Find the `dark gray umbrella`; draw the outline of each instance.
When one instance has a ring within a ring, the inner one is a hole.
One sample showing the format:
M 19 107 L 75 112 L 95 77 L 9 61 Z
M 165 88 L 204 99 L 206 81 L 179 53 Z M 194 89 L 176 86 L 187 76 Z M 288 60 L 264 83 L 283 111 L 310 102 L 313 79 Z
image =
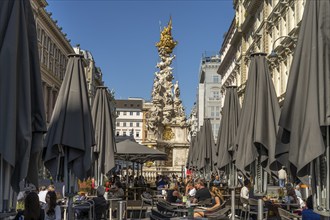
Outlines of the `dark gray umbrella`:
M 199 170 L 203 173 L 205 174 L 209 174 L 213 169 L 213 155 L 215 152 L 215 145 L 214 140 L 211 123 L 209 118 L 205 118 L 202 126 L 200 132 L 200 139 L 198 139 L 198 151 L 199 149 L 197 168 Z
M 74 176 L 80 179 L 87 178 L 87 172 L 91 166 L 91 148 L 95 143 L 93 127 L 85 77 L 84 68 L 82 62 L 82 55 L 72 54 L 69 58 L 64 79 L 62 83 L 52 116 L 48 132 L 45 139 L 43 158 L 44 162 L 54 179 L 58 179 L 59 176 L 64 177 L 66 193 L 69 198 L 69 205 L 68 214 L 70 220 L 72 218 L 71 205 L 75 185 Z
M 278 128 L 278 121 L 280 113 L 279 105 L 273 83 L 268 70 L 268 66 L 265 57 L 266 54 L 262 53 L 251 54 L 251 60 L 246 88 L 237 134 L 237 152 L 235 156 L 236 158 L 236 166 L 243 171 L 250 171 L 250 166 L 259 156 L 261 165 L 266 168 L 268 164 L 268 155 L 270 151 L 275 151 L 276 141 L 276 135 Z
M 282 139 L 283 143 L 289 143 L 288 149 L 290 162 L 297 168 L 297 175 L 301 177 L 311 173 L 316 184 L 312 188 L 316 201 L 314 204 L 318 206 L 314 211 L 318 211 L 323 215 L 330 216 L 329 199 L 329 156 L 330 97 L 330 2 L 321 0 L 306 1 L 306 2 L 298 40 L 291 67 L 285 99 L 279 125 L 284 129 Z M 310 172 L 310 164 L 317 158 L 314 169 Z M 284 152 L 283 148 L 278 150 Z
M 186 167 L 188 169 L 193 169 L 193 153 L 195 145 L 195 143 L 197 140 L 197 136 L 192 136 L 191 138 L 188 154 L 187 158 Z
M 41 77 L 38 52 L 38 45 L 35 22 L 33 12 L 29 1 L 18 1 L 2 0 L 0 3 L 0 107 L 0 119 L 1 123 L 0 130 L 0 212 L 9 207 L 7 203 L 10 190 L 10 184 L 15 191 L 19 192 L 19 182 L 24 178 L 38 187 L 38 162 L 39 154 L 42 149 L 42 141 L 43 133 L 47 131 L 46 127 L 44 105 L 41 84 Z
M 136 162 L 143 163 L 150 160 L 166 160 L 168 155 L 164 152 L 139 144 L 130 140 L 124 140 L 124 141 L 117 143 L 116 148 L 117 146 L 117 151 L 115 154 L 115 158 L 118 160 L 132 161 Z
M 198 131 L 196 135 L 195 140 L 193 143 L 191 159 L 191 166 L 194 171 L 195 171 L 199 170 L 197 168 L 199 156 L 200 153 L 198 145 L 199 145 L 198 143 L 201 137 L 201 131 Z
M 102 174 L 105 174 L 115 167 L 114 152 L 116 152 L 116 146 L 114 132 L 112 115 L 111 114 L 111 106 L 109 98 L 109 93 L 106 87 L 98 87 L 96 92 L 96 96 L 93 104 L 92 111 L 92 116 L 95 132 L 96 145 L 94 148 L 94 153 L 96 157 L 94 163 L 93 167 L 94 175 L 101 185 L 102 182 Z
M 226 95 L 224 105 L 222 109 L 222 116 L 217 142 L 217 166 L 220 170 L 233 161 L 232 160 L 233 153 L 236 148 L 235 146 L 235 142 L 240 114 L 240 104 L 238 99 L 237 90 L 237 86 L 230 86 L 232 87 L 227 87 L 226 91 Z
M 217 166 L 220 170 L 225 167 L 228 171 L 229 178 L 228 185 L 232 189 L 231 194 L 231 212 L 235 214 L 235 188 L 237 185 L 237 171 L 235 166 L 233 163 L 233 155 L 235 148 L 235 141 L 239 122 L 240 110 L 240 105 L 237 92 L 237 86 L 231 86 L 226 88 L 226 95 L 224 105 L 222 109 L 222 117 L 219 131 L 218 135 L 217 146 Z M 235 219 L 235 215 L 233 214 L 231 219 Z
M 241 115 L 240 117 L 237 135 L 237 143 L 236 164 L 237 168 L 243 171 L 251 171 L 251 175 L 255 178 L 254 187 L 254 191 L 255 195 L 262 195 L 266 193 L 267 187 L 267 175 L 264 170 L 264 169 L 268 167 L 269 152 L 275 151 L 276 143 L 276 136 L 278 128 L 278 121 L 280 113 L 279 105 L 272 80 L 268 71 L 268 65 L 264 53 L 256 53 L 251 55 L 251 60 L 249 70 L 249 72 Z M 262 200 L 258 199 L 258 219 L 262 219 Z

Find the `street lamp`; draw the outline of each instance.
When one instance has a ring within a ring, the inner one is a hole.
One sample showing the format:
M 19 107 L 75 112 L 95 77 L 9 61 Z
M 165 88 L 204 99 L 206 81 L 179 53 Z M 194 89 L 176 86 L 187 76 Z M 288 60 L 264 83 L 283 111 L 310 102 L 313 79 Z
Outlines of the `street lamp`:
M 281 36 L 274 41 L 273 43 L 271 52 L 268 57 L 271 58 L 275 58 L 277 57 L 277 53 L 275 51 L 275 44 L 278 40 L 286 38 L 292 39 L 290 40 L 295 41 L 299 38 L 295 37 L 294 37 L 287 35 L 283 36 Z

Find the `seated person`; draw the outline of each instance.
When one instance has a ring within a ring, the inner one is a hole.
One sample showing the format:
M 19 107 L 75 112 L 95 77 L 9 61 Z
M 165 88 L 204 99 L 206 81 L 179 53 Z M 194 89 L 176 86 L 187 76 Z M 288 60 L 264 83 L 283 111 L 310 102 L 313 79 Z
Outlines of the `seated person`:
M 59 205 L 56 203 L 57 199 L 56 192 L 54 191 L 48 191 L 46 195 L 46 204 L 44 208 L 44 216 L 45 216 L 44 220 L 61 220 L 61 209 Z
M 220 182 L 221 183 L 219 175 L 216 175 L 214 181 L 213 182 L 213 186 L 220 186 Z
M 213 186 L 211 189 L 212 202 L 212 206 L 208 208 L 206 208 L 206 212 L 196 212 L 194 213 L 194 217 L 203 217 L 208 215 L 206 214 L 210 214 L 213 213 L 218 210 L 221 206 L 221 205 L 224 201 L 224 200 L 223 196 L 221 192 L 217 187 Z
M 44 220 L 45 216 L 44 217 L 44 212 L 41 208 L 40 206 L 38 194 L 34 192 L 31 192 L 27 194 L 24 201 L 24 205 L 25 209 L 23 211 L 19 211 L 15 217 L 14 220 L 26 219 L 26 220 L 30 219 L 39 220 Z
M 94 205 L 95 215 L 96 219 L 100 219 L 102 218 L 102 214 L 105 213 L 107 207 L 107 203 L 104 197 L 105 189 L 103 186 L 98 186 L 96 192 L 97 190 L 97 197 L 94 197 L 92 200 L 94 201 Z
M 196 182 L 195 186 L 197 190 L 195 197 L 193 200 L 193 203 L 208 201 L 206 200 L 211 199 L 211 195 L 209 189 L 205 187 L 205 183 L 204 180 L 200 179 Z
M 115 182 L 114 184 L 109 191 L 109 194 L 111 198 L 123 198 L 125 194 L 124 193 L 124 189 L 123 191 L 122 184 L 119 182 Z
M 196 194 L 196 190 L 193 184 L 193 182 L 192 184 L 191 182 L 187 184 L 186 189 L 185 195 L 189 196 L 188 197 L 193 199 L 194 198 Z
M 302 212 L 302 220 L 319 220 L 321 219 L 319 214 L 318 214 L 314 212 L 313 211 L 313 196 L 311 195 L 307 198 L 306 203 L 307 209 L 304 209 Z
M 178 186 L 174 183 L 172 183 L 171 182 L 170 187 L 167 191 L 167 195 L 166 200 L 171 203 L 175 203 L 177 200 L 182 198 L 182 195 L 180 194 L 178 190 Z

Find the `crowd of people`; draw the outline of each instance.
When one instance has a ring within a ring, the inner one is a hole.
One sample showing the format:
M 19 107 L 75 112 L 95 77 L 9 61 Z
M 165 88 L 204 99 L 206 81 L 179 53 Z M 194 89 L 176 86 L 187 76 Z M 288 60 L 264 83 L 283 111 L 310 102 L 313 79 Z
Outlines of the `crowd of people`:
M 174 175 L 170 176 L 160 175 L 156 177 L 155 185 L 158 193 L 164 195 L 167 202 L 172 203 L 186 201 L 204 206 L 204 211 L 194 211 L 194 217 L 204 217 L 217 211 L 221 208 L 225 202 L 223 191 L 226 185 L 225 177 L 220 175 L 213 175 L 210 182 L 202 178 L 193 179 L 192 175 L 187 175 L 185 179 Z M 19 210 L 15 218 L 18 220 L 22 219 L 29 220 L 60 220 L 63 214 L 60 207 L 58 200 L 63 198 L 61 193 L 55 191 L 54 184 L 47 187 L 42 186 L 37 190 L 31 190 L 18 194 L 18 201 L 24 201 L 24 210 Z M 310 195 L 305 201 L 300 191 L 300 184 L 295 184 L 289 183 L 284 166 L 279 172 L 279 186 L 278 197 L 279 201 L 276 203 L 267 196 L 263 197 L 266 208 L 275 215 L 275 218 L 280 219 L 278 208 L 284 208 L 284 204 L 295 204 L 299 210 L 303 220 L 319 220 L 321 216 L 313 212 L 313 199 Z M 129 181 L 122 179 L 115 175 L 111 180 L 105 183 L 105 186 L 98 186 L 95 192 L 96 196 L 89 197 L 82 192 L 74 198 L 75 202 L 93 200 L 96 219 L 99 219 L 106 211 L 108 206 L 106 198 L 125 198 L 125 185 L 133 181 L 134 185 L 141 185 L 146 186 L 147 184 L 142 176 L 134 178 L 129 176 Z M 256 199 L 253 193 L 253 185 L 248 178 L 243 179 L 239 182 L 241 183 L 240 196 L 243 208 L 248 205 L 247 201 L 252 198 Z M 78 211 L 74 214 L 80 218 L 89 214 L 83 211 Z
M 302 197 L 300 190 L 300 182 L 295 185 L 289 182 L 288 182 L 287 174 L 283 166 L 279 173 L 280 173 L 279 177 L 279 182 L 278 197 L 274 200 L 266 196 L 262 197 L 266 208 L 273 213 L 274 217 L 279 220 L 281 219 L 278 209 L 280 208 L 288 210 L 288 207 L 292 207 L 291 212 L 296 211 L 298 215 L 302 215 L 302 220 L 319 220 L 321 216 L 313 211 L 313 198 L 311 194 L 305 201 Z M 240 194 L 241 202 L 243 203 L 243 207 L 248 207 L 248 199 L 259 199 L 254 194 L 253 186 L 248 178 L 244 180 L 244 185 L 241 189 Z

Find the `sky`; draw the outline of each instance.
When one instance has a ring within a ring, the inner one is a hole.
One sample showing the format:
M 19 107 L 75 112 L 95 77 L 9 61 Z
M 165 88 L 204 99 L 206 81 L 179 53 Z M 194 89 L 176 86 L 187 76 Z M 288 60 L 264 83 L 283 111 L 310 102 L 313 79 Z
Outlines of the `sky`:
M 234 17 L 233 0 L 47 0 L 48 4 L 46 10 L 52 13 L 52 17 L 67 35 L 73 46 L 80 44 L 80 48 L 91 52 L 97 67 L 101 68 L 105 85 L 115 92 L 115 99 L 126 99 L 130 97 L 138 97 L 150 101 L 154 77 L 157 70 L 156 65 L 159 60 L 157 49 L 154 44 L 160 40 L 160 31 L 167 23 L 172 16 L 172 36 L 178 43 L 173 53 L 177 56 L 172 63 L 174 82 L 178 80 L 181 93 L 181 99 L 187 115 L 189 115 L 196 100 L 200 63 L 202 56 L 219 53 L 224 37 Z

